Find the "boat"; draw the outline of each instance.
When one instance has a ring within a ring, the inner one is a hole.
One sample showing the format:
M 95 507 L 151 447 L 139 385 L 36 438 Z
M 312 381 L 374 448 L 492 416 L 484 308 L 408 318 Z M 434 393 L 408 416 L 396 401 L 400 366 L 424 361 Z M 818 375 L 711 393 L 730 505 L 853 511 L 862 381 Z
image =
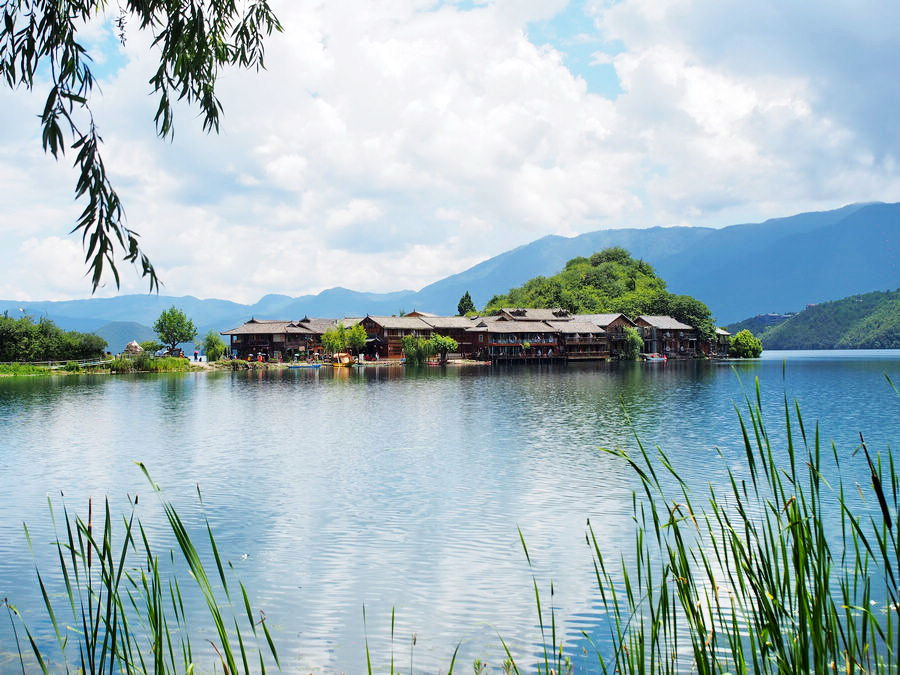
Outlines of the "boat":
M 334 354 L 334 360 L 332 363 L 332 367 L 350 367 L 354 365 L 353 357 L 348 353 L 342 352 Z
M 650 353 L 642 355 L 643 360 L 647 362 L 666 362 L 667 358 L 665 355 L 656 353 Z
M 291 364 L 286 367 L 292 369 L 311 368 L 316 369 L 321 368 L 322 364 L 318 363 L 300 363 L 296 364 Z

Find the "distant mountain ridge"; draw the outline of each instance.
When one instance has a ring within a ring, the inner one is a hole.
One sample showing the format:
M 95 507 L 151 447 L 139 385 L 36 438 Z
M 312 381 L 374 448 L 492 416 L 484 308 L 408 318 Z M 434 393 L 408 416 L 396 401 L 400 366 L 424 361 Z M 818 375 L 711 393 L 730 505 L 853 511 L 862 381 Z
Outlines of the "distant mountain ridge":
M 772 325 L 757 335 L 761 340 L 765 349 L 900 349 L 900 290 L 882 292 L 877 291 L 810 306 L 804 310 Z M 733 333 L 744 326 L 745 321 L 728 328 Z
M 623 246 L 635 257 L 651 263 L 673 293 L 690 295 L 706 302 L 720 325 L 772 311 L 784 312 L 800 309 L 807 304 L 900 285 L 896 253 L 900 247 L 900 204 L 852 204 L 832 211 L 809 213 L 722 228 L 685 227 L 601 230 L 569 238 L 551 235 L 511 250 L 417 290 L 388 293 L 365 293 L 338 287 L 298 298 L 271 293 L 250 306 L 226 300 L 148 295 L 136 295 L 53 302 L 0 301 L 0 310 L 15 316 L 22 309 L 36 318 L 46 315 L 66 329 L 95 330 L 112 321 L 130 321 L 150 326 L 162 310 L 174 305 L 187 312 L 202 333 L 229 329 L 250 318 L 300 318 L 305 315 L 328 317 L 392 314 L 415 309 L 454 315 L 459 298 L 468 290 L 477 306 L 482 308 L 493 295 L 503 293 L 537 275 L 553 275 L 575 256 L 587 256 L 609 246 Z

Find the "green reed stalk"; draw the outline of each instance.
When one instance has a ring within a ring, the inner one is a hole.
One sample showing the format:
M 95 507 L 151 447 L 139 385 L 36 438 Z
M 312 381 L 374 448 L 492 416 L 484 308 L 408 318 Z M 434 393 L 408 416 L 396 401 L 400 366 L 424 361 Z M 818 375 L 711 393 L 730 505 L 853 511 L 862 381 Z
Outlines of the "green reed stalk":
M 833 467 L 825 468 L 818 425 L 810 439 L 799 406 L 784 400 L 785 445 L 782 465 L 765 426 L 758 380 L 754 400 L 747 399 L 745 414 L 736 408 L 747 462 L 741 471 L 728 469 L 726 486 L 709 485 L 706 499 L 699 503 L 660 448 L 653 457 L 639 441 L 636 455 L 613 451 L 635 471 L 645 498 L 634 502 L 636 561 L 611 569 L 589 522 L 587 539 L 594 556 L 594 572 L 609 622 L 613 654 L 597 653 L 600 670 L 626 673 L 721 672 L 898 672 L 900 660 L 900 587 L 900 543 L 895 526 L 898 510 L 898 479 L 891 451 L 873 456 L 863 439 L 851 460 L 867 462 L 875 511 L 861 513 L 848 497 L 840 472 L 841 458 L 832 444 Z M 825 529 L 830 522 L 840 522 L 840 536 Z M 827 482 L 826 475 L 837 475 L 836 487 Z
M 54 546 L 65 591 L 65 600 L 57 607 L 48 591 L 40 570 L 35 568 L 45 610 L 53 629 L 57 648 L 52 654 L 40 645 L 17 608 L 5 601 L 11 621 L 15 615 L 25 632 L 36 666 L 44 673 L 75 670 L 84 673 L 193 673 L 200 653 L 193 648 L 181 587 L 176 576 L 162 576 L 159 556 L 153 551 L 143 526 L 135 515 L 136 498 L 131 504 L 131 512 L 117 525 L 106 500 L 101 524 L 95 528 L 91 507 L 87 522 L 63 509 L 61 537 L 52 503 L 48 502 L 56 536 Z M 177 556 L 184 560 L 209 610 L 217 640 L 208 640 L 224 673 L 251 673 L 247 650 L 255 647 L 259 660 L 259 672 L 265 672 L 269 658 L 280 668 L 277 652 L 264 618 L 256 622 L 244 585 L 239 583 L 245 615 L 231 603 L 229 583 L 209 522 L 205 523 L 225 601 L 221 600 L 207 573 L 200 554 L 175 508 L 159 495 L 169 524 L 178 542 L 178 551 L 168 551 L 170 565 L 175 566 Z M 19 644 L 16 630 L 16 644 L 23 671 L 30 666 Z M 144 466 L 140 465 L 156 493 L 161 493 Z M 256 640 L 259 625 L 265 638 L 265 645 Z M 25 527 L 29 547 L 33 549 L 30 533 Z

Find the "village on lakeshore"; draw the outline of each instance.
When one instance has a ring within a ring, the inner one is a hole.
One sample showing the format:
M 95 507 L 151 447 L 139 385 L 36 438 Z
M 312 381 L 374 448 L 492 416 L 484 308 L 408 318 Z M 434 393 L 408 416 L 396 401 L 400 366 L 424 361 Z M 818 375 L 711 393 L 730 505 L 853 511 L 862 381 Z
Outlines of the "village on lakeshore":
M 668 316 L 641 315 L 632 319 L 621 313 L 599 314 L 573 314 L 563 309 L 505 308 L 490 316 L 440 316 L 426 312 L 414 311 L 398 316 L 372 316 L 332 319 L 304 317 L 298 320 L 251 319 L 240 326 L 220 333 L 230 339 L 228 354 L 235 359 L 270 362 L 318 361 L 330 355 L 322 337 L 340 324 L 347 330 L 360 325 L 366 334 L 365 346 L 359 349 L 358 361 L 372 363 L 396 363 L 404 359 L 404 338 L 429 339 L 437 335 L 451 338 L 457 345 L 455 352 L 447 355 L 450 360 L 473 360 L 495 363 L 525 362 L 532 363 L 618 359 L 626 356 L 628 331 L 636 332 L 643 343 L 638 350 L 646 360 L 717 358 L 728 356 L 731 335 L 719 327 L 713 340 L 703 340 L 698 329 Z

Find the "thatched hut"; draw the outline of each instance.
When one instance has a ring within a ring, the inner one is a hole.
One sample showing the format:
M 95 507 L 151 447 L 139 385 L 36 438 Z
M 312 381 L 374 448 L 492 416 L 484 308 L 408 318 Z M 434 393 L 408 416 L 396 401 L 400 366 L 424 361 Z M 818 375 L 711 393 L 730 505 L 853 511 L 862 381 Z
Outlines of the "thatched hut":
M 126 354 L 132 355 L 136 355 L 141 353 L 145 350 L 135 341 L 130 341 L 126 346 L 124 350 Z

